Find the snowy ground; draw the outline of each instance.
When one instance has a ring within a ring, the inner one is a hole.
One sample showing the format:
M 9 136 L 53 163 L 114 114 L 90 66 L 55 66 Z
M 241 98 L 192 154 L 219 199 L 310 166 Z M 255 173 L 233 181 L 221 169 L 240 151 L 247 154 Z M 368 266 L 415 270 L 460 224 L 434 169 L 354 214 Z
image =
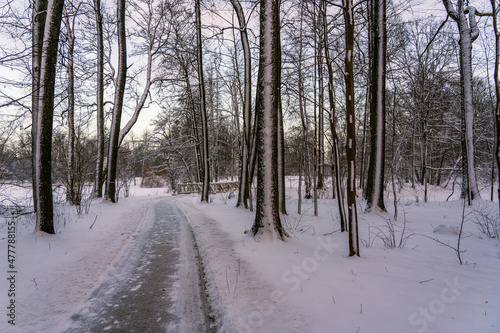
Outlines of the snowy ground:
M 34 234 L 34 223 L 30 217 L 21 217 L 16 220 L 17 234 L 15 248 L 15 297 L 8 297 L 7 291 L 10 287 L 7 260 L 7 220 L 0 225 L 0 247 L 3 253 L 0 267 L 2 274 L 0 281 L 0 298 L 3 310 L 0 322 L 0 332 L 59 332 L 72 314 L 89 296 L 92 291 L 106 278 L 107 274 L 146 219 L 147 208 L 164 193 L 163 189 L 146 190 L 137 187 L 132 197 L 120 199 L 117 205 L 95 201 L 91 206 L 88 215 L 79 218 L 74 208 L 64 205 L 56 205 L 57 234 L 53 236 Z M 16 311 L 15 328 L 8 323 L 8 306 L 11 299 L 15 299 Z M 8 190 L 22 198 L 29 196 L 28 190 L 16 188 Z
M 347 234 L 340 233 L 336 200 L 320 199 L 319 217 L 313 216 L 312 200 L 303 202 L 303 215 L 297 215 L 296 185 L 292 178 L 289 185 L 288 215 L 284 222 L 291 237 L 287 241 L 261 242 L 243 232 L 251 228 L 253 217 L 251 212 L 233 208 L 236 202 L 225 194 L 214 195 L 212 204 L 200 204 L 196 195 L 175 198 L 188 217 L 195 233 L 204 265 L 212 313 L 222 332 L 398 332 L 459 332 L 492 333 L 500 332 L 500 251 L 498 239 L 489 239 L 482 234 L 475 222 L 479 212 L 491 211 L 496 218 L 497 204 L 482 201 L 467 209 L 461 246 L 464 265 L 459 265 L 456 253 L 451 247 L 456 247 L 458 237 L 456 231 L 462 219 L 462 202 L 454 197 L 447 202 L 448 190 L 431 189 L 430 202 L 423 203 L 421 191 L 404 190 L 400 195 L 398 221 L 394 223 L 396 246 L 400 241 L 405 218 L 406 222 L 405 236 L 409 236 L 404 247 L 389 248 L 384 245 L 385 236 L 391 236 L 386 226 L 393 221 L 391 200 L 387 200 L 389 214 L 381 215 L 359 213 L 361 258 L 348 258 Z M 59 332 L 70 317 L 104 279 L 114 263 L 143 224 L 148 207 L 166 194 L 163 189 L 143 189 L 132 187 L 132 197 L 120 200 L 118 204 L 93 203 L 87 216 L 77 218 L 73 208 L 63 206 L 59 208 L 59 234 L 50 237 L 32 234 L 32 221 L 22 216 L 17 222 L 16 255 L 16 331 L 7 322 L 7 308 L 0 323 L 0 332 Z M 7 255 L 3 255 L 0 267 L 4 275 L 0 284 L 2 306 L 8 305 Z M 0 225 L 0 247 L 7 253 L 7 220 Z M 89 228 L 98 215 L 93 229 Z M 365 204 L 359 200 L 359 210 Z
M 434 189 L 429 198 L 441 200 L 427 203 L 422 203 L 422 192 L 407 189 L 400 200 L 398 221 L 394 224 L 396 248 L 388 248 L 384 243 L 385 236 L 390 236 L 386 225 L 393 221 L 391 200 L 386 201 L 390 213 L 381 215 L 359 213 L 359 228 L 361 240 L 361 258 L 348 258 L 348 236 L 339 232 L 337 202 L 326 198 L 319 202 L 319 217 L 314 217 L 312 201 L 303 202 L 303 215 L 297 215 L 297 200 L 289 200 L 287 208 L 289 216 L 283 219 L 291 237 L 285 242 L 278 241 L 263 243 L 243 232 L 251 228 L 253 216 L 250 212 L 234 208 L 235 199 L 228 200 L 226 195 L 215 195 L 212 205 L 200 204 L 196 195 L 182 199 L 181 207 L 189 214 L 207 265 L 211 282 L 210 290 L 219 303 L 214 309 L 220 312 L 220 323 L 226 331 L 249 332 L 355 332 L 366 333 L 389 332 L 436 332 L 491 333 L 500 332 L 500 251 L 498 240 L 489 239 L 479 232 L 473 211 L 491 211 L 496 218 L 496 205 L 486 201 L 476 203 L 473 209 L 467 208 L 461 248 L 463 265 L 459 264 L 455 250 L 442 244 L 456 247 L 462 214 L 463 202 L 459 200 L 445 202 L 450 192 Z M 406 218 L 406 227 L 403 239 L 407 240 L 404 247 L 398 247 Z M 291 198 L 296 197 L 296 189 L 291 188 L 288 193 Z M 363 209 L 364 203 L 360 199 L 359 206 Z

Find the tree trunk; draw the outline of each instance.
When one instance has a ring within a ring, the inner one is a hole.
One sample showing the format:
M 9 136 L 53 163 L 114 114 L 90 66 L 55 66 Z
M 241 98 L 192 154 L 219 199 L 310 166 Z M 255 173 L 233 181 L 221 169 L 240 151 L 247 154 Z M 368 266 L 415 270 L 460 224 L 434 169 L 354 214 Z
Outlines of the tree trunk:
M 365 187 L 366 161 L 367 149 L 367 142 L 368 122 L 368 118 L 371 98 L 370 97 L 370 73 L 368 73 L 366 91 L 366 95 L 364 111 L 363 118 L 363 128 L 361 154 L 361 161 L 359 181 L 359 187 L 362 191 L 364 195 Z
M 98 198 L 103 196 L 102 190 L 104 179 L 104 157 L 105 153 L 104 122 L 104 57 L 103 34 L 103 20 L 101 10 L 101 0 L 94 0 L 94 6 L 96 18 L 97 57 L 97 85 L 96 90 L 97 116 L 97 148 L 96 171 L 95 191 Z
M 500 58 L 500 32 L 498 28 L 498 5 L 495 4 L 495 0 L 490 0 L 492 8 L 493 16 L 493 26 L 495 37 L 495 55 L 494 76 L 496 97 L 495 112 L 496 137 L 495 148 L 495 152 L 497 168 L 498 180 L 500 185 L 500 80 L 499 76 Z M 499 206 L 500 210 L 500 186 L 499 184 L 498 192 Z
M 249 176 L 249 163 L 251 147 L 251 90 L 252 86 L 251 81 L 251 53 L 247 30 L 246 21 L 243 10 L 239 1 L 237 0 L 230 0 L 236 13 L 238 20 L 241 40 L 243 48 L 244 62 L 244 90 L 243 113 L 243 126 L 241 164 L 239 191 L 238 197 L 237 206 L 242 206 L 248 210 L 249 190 L 251 184 L 251 180 Z
M 307 146 L 307 122 L 303 98 L 304 90 L 302 74 L 303 50 L 303 22 L 304 2 L 301 2 L 300 12 L 299 35 L 299 41 L 298 72 L 298 98 L 299 108 L 302 126 L 302 142 L 299 148 L 298 155 L 299 153 L 299 173 L 298 196 L 298 204 L 297 208 L 298 214 L 301 214 L 302 208 L 302 171 L 305 170 L 307 174 L 307 167 L 305 167 L 306 156 Z M 304 177 L 305 183 L 307 183 L 307 176 Z
M 210 180 L 209 149 L 208 140 L 208 125 L 205 95 L 205 87 L 203 73 L 202 45 L 201 26 L 201 21 L 200 0 L 195 0 L 195 4 L 197 32 L 197 54 L 198 72 L 199 88 L 202 128 L 203 146 L 202 144 L 203 164 L 203 182 L 201 194 L 201 202 L 209 202 Z
M 474 135 L 473 131 L 474 113 L 473 100 L 472 77 L 472 44 L 479 35 L 479 29 L 477 28 L 475 19 L 476 11 L 474 7 L 466 7 L 464 0 L 459 0 L 457 9 L 454 8 L 450 0 L 442 0 L 449 16 L 456 21 L 459 29 L 460 61 L 460 68 L 462 92 L 462 108 L 464 116 L 465 134 L 465 153 L 464 160 L 466 164 L 467 176 L 463 181 L 467 180 L 467 185 L 466 189 L 469 200 L 480 198 L 480 194 L 476 178 L 474 163 Z M 469 13 L 469 22 L 466 18 Z
M 118 48 L 119 58 L 117 78 L 115 93 L 113 113 L 109 143 L 108 162 L 108 169 L 106 193 L 106 198 L 113 203 L 117 201 L 116 192 L 117 164 L 119 144 L 119 139 L 120 127 L 123 105 L 124 95 L 126 82 L 127 60 L 126 40 L 125 21 L 125 0 L 117 0 L 117 20 L 118 42 Z
M 371 211 L 375 208 L 386 211 L 383 198 L 385 167 L 385 121 L 386 61 L 387 36 L 386 35 L 386 0 L 371 0 L 371 29 L 372 33 L 371 54 L 372 59 L 371 80 L 371 95 L 370 116 L 371 138 L 371 148 L 369 166 L 368 170 L 366 196 L 367 202 L 366 211 Z
M 74 73 L 74 49 L 75 43 L 74 26 L 77 10 L 73 13 L 73 21 L 70 23 L 69 14 L 66 10 L 65 20 L 65 24 L 67 32 L 67 59 L 66 66 L 68 77 L 68 84 L 67 88 L 68 100 L 67 118 L 68 122 L 68 142 L 67 165 L 67 196 L 66 200 L 72 205 L 79 205 L 80 201 L 75 190 L 75 124 L 74 120 L 75 108 Z
M 191 121 L 194 139 L 194 151 L 193 151 L 196 169 L 197 182 L 201 182 L 202 178 L 200 144 L 197 118 L 193 93 L 190 82 L 190 78 L 188 68 L 188 64 L 181 52 L 176 48 L 176 55 L 180 64 L 182 68 L 182 72 L 186 85 L 187 100 L 187 104 L 191 112 Z
M 328 31 L 324 31 L 323 27 L 327 27 L 326 13 L 320 10 L 318 17 L 318 25 L 317 29 L 318 33 L 318 42 L 317 47 L 318 51 L 317 58 L 318 88 L 318 113 L 317 132 L 318 152 L 316 164 L 317 164 L 317 189 L 323 189 L 324 185 L 324 91 L 323 68 L 323 54 L 322 50 L 324 49 L 326 44 L 325 42 Z M 326 48 L 324 52 L 327 52 Z
M 286 233 L 281 223 L 279 214 L 278 181 L 278 120 L 281 75 L 280 42 L 280 11 L 279 0 L 260 0 L 260 51 L 258 85 L 256 103 L 260 106 L 256 107 L 259 113 L 257 119 L 258 123 L 257 130 L 258 157 L 257 178 L 257 202 L 255 219 L 252 229 L 253 234 L 268 239 L 284 239 Z
M 330 109 L 330 129 L 333 143 L 332 164 L 334 179 L 332 179 L 332 183 L 336 190 L 336 194 L 338 205 L 340 220 L 341 232 L 347 231 L 348 227 L 347 222 L 344 204 L 344 199 L 342 191 L 342 180 L 339 143 L 335 120 L 336 116 L 335 103 L 333 85 L 333 68 L 329 53 L 327 31 L 327 21 L 325 16 L 324 21 L 324 44 L 325 56 L 328 72 L 328 90 Z M 326 4 L 325 0 L 322 0 L 323 13 L 326 17 Z M 353 103 L 353 98 L 351 102 Z M 352 104 L 353 108 L 354 104 Z
M 361 159 L 360 176 L 359 185 L 362 192 L 363 197 L 366 197 L 366 188 L 365 179 L 367 172 L 366 168 L 367 160 L 367 150 L 368 122 L 371 103 L 371 80 L 372 62 L 372 58 L 369 53 L 368 59 L 368 64 L 366 80 L 366 94 L 364 111 L 363 122 L 362 150 L 361 155 Z M 373 32 L 371 29 L 371 1 L 366 1 L 366 7 L 368 19 L 368 42 L 369 52 L 371 52 L 371 48 L 373 37 Z
M 62 12 L 64 4 L 64 0 L 50 0 L 48 3 L 46 21 L 43 38 L 43 44 L 41 57 L 40 78 L 40 102 L 38 106 L 38 124 L 36 142 L 36 174 L 37 208 L 37 225 L 39 230 L 54 235 L 53 210 L 52 183 L 51 170 L 52 132 L 54 101 L 54 95 L 55 77 L 60 26 L 62 18 Z
M 354 89 L 353 57 L 354 47 L 354 13 L 352 0 L 343 0 L 343 10 L 345 26 L 345 38 L 346 44 L 345 65 L 344 76 L 346 88 L 346 109 L 347 131 L 347 136 L 346 153 L 348 169 L 347 189 L 347 193 L 349 236 L 349 256 L 360 256 L 359 248 L 358 225 L 356 203 L 356 173 L 355 168 L 356 146 L 355 120 Z
M 34 212 L 37 213 L 37 188 L 36 165 L 37 145 L 38 119 L 40 99 L 40 77 L 42 52 L 47 6 L 47 0 L 36 0 L 33 5 L 32 32 L 32 125 L 31 132 L 32 154 L 32 187 Z
M 281 214 L 287 215 L 286 206 L 286 194 L 285 171 L 285 141 L 284 136 L 283 117 L 283 113 L 281 99 L 281 88 L 279 94 L 279 101 L 278 122 L 277 120 L 278 130 L 277 144 L 278 154 L 278 162 L 277 166 L 278 176 L 279 203 L 279 210 Z

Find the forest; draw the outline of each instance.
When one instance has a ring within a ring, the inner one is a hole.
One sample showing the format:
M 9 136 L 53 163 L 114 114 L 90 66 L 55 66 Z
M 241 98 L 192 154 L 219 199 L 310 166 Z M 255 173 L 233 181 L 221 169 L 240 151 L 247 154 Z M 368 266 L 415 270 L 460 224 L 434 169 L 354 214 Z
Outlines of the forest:
M 499 80 L 500 36 L 497 23 L 500 1 L 320 0 L 116 0 L 5 0 L 0 6 L 0 183 L 33 187 L 32 205 L 21 212 L 35 213 L 38 230 L 54 234 L 54 202 L 60 199 L 78 207 L 100 196 L 113 203 L 127 194 L 128 185 L 140 176 L 144 187 L 166 186 L 174 193 L 178 184 L 200 183 L 201 200 L 209 202 L 210 183 L 237 181 L 237 206 L 255 211 L 254 234 L 267 234 L 283 240 L 288 236 L 280 221 L 285 214 L 285 175 L 298 176 L 298 214 L 303 199 L 314 200 L 315 216 L 319 197 L 337 199 L 342 231 L 349 231 L 349 255 L 359 255 L 356 197 L 366 199 L 365 211 L 386 211 L 392 199 L 397 212 L 397 195 L 403 188 L 423 188 L 425 202 L 432 186 L 459 192 L 468 205 L 478 200 L 499 200 L 498 184 L 500 163 L 500 84 Z M 12 213 L 13 199 L 4 198 L 0 205 L 3 213 Z

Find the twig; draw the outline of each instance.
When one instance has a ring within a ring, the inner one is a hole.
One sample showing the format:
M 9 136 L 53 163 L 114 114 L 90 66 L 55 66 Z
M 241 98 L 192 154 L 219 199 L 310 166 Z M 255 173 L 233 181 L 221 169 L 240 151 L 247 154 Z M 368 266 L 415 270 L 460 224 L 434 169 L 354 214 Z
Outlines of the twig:
M 229 294 L 231 293 L 229 285 L 228 277 L 228 273 L 227 272 L 228 268 L 226 265 L 226 282 Z
M 424 283 L 429 282 L 435 279 L 433 278 L 430 279 L 421 281 L 418 282 L 420 283 Z
M 98 217 L 98 215 L 96 215 L 95 219 L 91 226 L 89 227 L 91 230 L 96 221 Z

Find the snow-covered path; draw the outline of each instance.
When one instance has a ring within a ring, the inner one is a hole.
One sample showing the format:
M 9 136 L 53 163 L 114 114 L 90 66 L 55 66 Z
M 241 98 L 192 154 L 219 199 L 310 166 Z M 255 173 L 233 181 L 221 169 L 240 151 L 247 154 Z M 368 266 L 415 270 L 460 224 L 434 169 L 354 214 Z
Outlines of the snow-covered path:
M 106 280 L 93 292 L 89 300 L 72 316 L 72 320 L 65 332 L 191 332 L 203 332 L 205 323 L 201 304 L 195 254 L 192 241 L 185 216 L 179 209 L 173 199 L 169 198 L 154 203 L 149 210 L 145 224 L 123 254 Z

